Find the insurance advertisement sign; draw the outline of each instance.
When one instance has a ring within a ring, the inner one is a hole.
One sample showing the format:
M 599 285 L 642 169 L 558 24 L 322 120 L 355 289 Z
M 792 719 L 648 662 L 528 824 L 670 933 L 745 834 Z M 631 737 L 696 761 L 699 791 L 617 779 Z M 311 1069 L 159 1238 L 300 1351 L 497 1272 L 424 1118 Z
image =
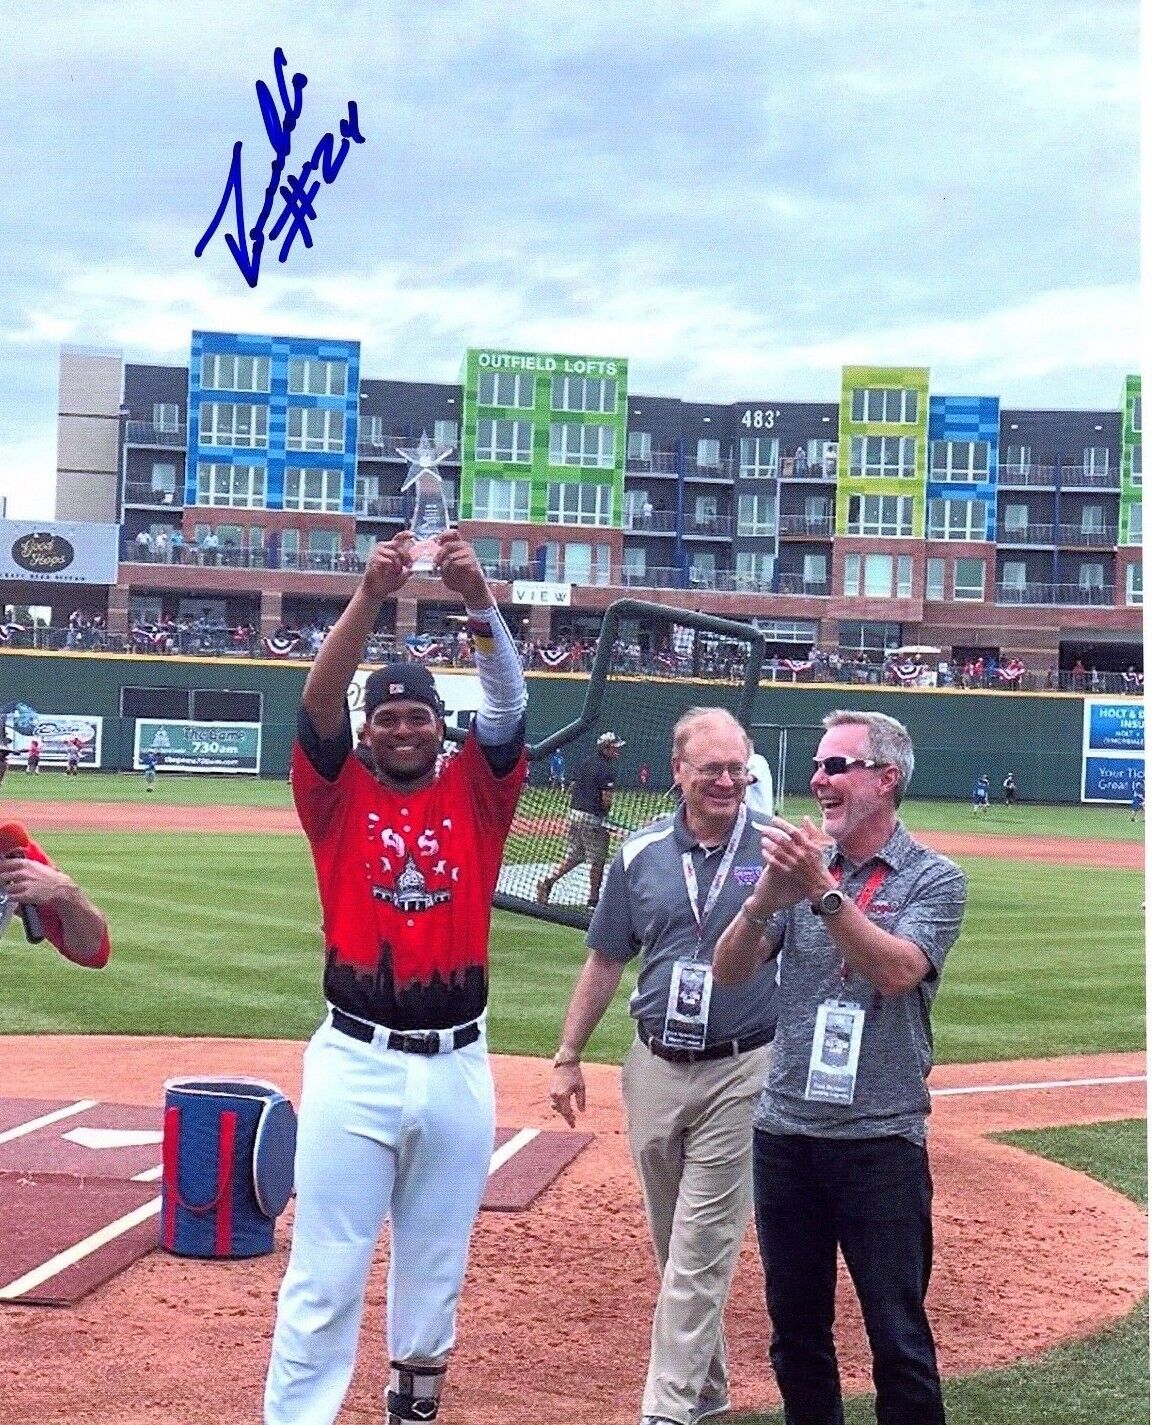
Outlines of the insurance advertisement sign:
M 1089 698 L 1084 703 L 1082 772 L 1082 798 L 1083 802 L 1130 803 L 1135 787 L 1143 784 L 1145 759 L 1144 728 L 1144 700 L 1140 698 Z

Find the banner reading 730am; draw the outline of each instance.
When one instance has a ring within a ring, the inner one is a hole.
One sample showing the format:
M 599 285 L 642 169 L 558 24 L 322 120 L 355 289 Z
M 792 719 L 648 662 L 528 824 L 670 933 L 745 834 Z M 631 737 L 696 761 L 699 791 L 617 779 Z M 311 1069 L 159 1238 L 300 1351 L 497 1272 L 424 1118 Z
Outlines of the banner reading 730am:
M 258 774 L 260 763 L 261 727 L 259 723 L 207 722 L 137 719 L 135 727 L 133 766 L 139 771 L 143 766 L 142 753 L 149 752 L 156 754 L 157 771 L 190 771 Z

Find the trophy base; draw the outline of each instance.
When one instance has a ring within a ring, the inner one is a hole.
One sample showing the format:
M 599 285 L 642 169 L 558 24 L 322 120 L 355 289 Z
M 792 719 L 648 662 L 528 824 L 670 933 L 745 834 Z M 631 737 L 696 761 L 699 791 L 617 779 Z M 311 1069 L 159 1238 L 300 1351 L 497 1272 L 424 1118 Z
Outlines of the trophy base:
M 409 546 L 409 552 L 412 560 L 411 567 L 413 573 L 431 573 L 434 568 L 434 560 L 439 548 L 438 540 L 434 538 L 419 540 Z

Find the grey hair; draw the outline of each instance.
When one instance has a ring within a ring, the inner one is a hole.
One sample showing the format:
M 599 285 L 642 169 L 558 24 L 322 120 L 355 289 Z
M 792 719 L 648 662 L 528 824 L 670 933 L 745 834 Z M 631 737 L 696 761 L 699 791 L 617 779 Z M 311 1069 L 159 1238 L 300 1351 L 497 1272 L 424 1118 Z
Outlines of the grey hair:
M 746 745 L 746 751 L 750 755 L 753 749 L 753 744 L 747 732 L 735 717 L 726 709 L 713 707 L 691 707 L 681 716 L 674 726 L 672 736 L 672 755 L 678 757 L 682 757 L 684 746 L 699 722 L 709 718 L 719 717 L 727 722 L 742 735 Z
M 912 742 L 906 727 L 894 718 L 880 712 L 866 711 L 836 710 L 821 720 L 825 729 L 848 725 L 862 726 L 868 729 L 869 757 L 896 767 L 899 773 L 894 795 L 894 805 L 899 808 L 913 775 L 915 760 Z

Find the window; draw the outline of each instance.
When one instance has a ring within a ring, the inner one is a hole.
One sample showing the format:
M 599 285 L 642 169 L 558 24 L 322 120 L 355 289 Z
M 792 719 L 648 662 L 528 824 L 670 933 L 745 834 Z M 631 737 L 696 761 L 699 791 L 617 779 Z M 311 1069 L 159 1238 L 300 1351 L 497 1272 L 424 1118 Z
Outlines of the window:
M 929 557 L 926 562 L 926 591 L 925 596 L 927 601 L 944 601 L 944 594 L 945 562 L 943 558 L 935 557 Z
M 709 526 L 714 532 L 718 515 L 718 500 L 716 495 L 696 495 L 694 502 L 694 520 L 698 526 Z
M 285 474 L 283 508 L 289 510 L 340 512 L 343 472 L 339 470 L 286 467 Z
M 1081 563 L 1078 573 L 1078 585 L 1081 590 L 1102 590 L 1104 583 L 1104 567 L 1102 563 Z
M 594 485 L 571 482 L 549 484 L 546 522 L 579 525 L 609 525 L 612 520 L 612 487 L 608 485 Z
M 1083 470 L 1086 475 L 1107 475 L 1110 468 L 1110 451 L 1108 447 L 1086 447 L 1083 451 Z
M 897 558 L 896 571 L 897 577 L 896 598 L 908 598 L 912 596 L 913 561 L 911 556 L 901 554 Z
M 344 396 L 346 392 L 346 363 L 342 361 L 330 361 L 308 358 L 290 358 L 288 365 L 288 391 L 290 395 L 321 395 Z
M 892 594 L 893 556 L 886 554 L 869 554 L 864 557 L 864 572 L 863 591 L 865 597 L 887 598 Z
M 263 527 L 254 525 L 248 527 L 248 545 L 251 551 L 255 554 L 261 554 L 264 548 L 265 536 L 265 531 Z
M 202 462 L 198 465 L 197 480 L 197 504 L 203 506 L 220 506 L 238 508 L 265 508 L 265 467 L 260 465 L 213 463 Z
M 554 376 L 552 380 L 551 397 L 551 409 L 557 411 L 615 413 L 617 401 L 617 382 L 610 378 L 590 378 L 570 376 Z
M 1027 531 L 1029 523 L 1029 508 L 1027 504 L 1011 503 L 1004 506 L 1004 518 L 1003 522 L 1005 531 L 1016 533 Z
M 477 421 L 476 454 L 477 461 L 512 463 L 531 463 L 533 427 L 531 422 L 504 420 L 481 419 Z
M 761 589 L 769 589 L 773 581 L 775 568 L 775 555 L 766 553 L 738 552 L 735 558 L 735 571 L 738 580 Z
M 610 547 L 606 545 L 591 545 L 584 543 L 570 543 L 560 546 L 559 552 L 563 557 L 563 582 L 587 586 L 594 585 L 602 586 L 608 584 L 610 568 Z
M 1003 468 L 1006 475 L 1022 475 L 1030 469 L 1032 464 L 1032 451 L 1030 446 L 1018 445 L 1007 445 Z
M 638 529 L 651 527 L 653 509 L 647 489 L 633 488 L 624 492 L 624 526 L 628 529 Z
M 479 405 L 524 409 L 531 409 L 535 402 L 535 376 L 526 374 L 512 373 L 482 372 L 479 377 L 477 401 Z
M 702 438 L 697 441 L 696 463 L 698 467 L 709 468 L 718 468 L 720 464 L 720 443 L 718 439 Z
M 1126 604 L 1130 606 L 1142 605 L 1142 563 L 1136 563 L 1127 565 L 1126 572 Z
M 832 513 L 831 502 L 824 496 L 811 496 L 804 499 L 804 520 L 808 525 L 816 524 L 829 519 Z
M 852 407 L 852 420 L 856 422 L 897 423 L 916 423 L 918 410 L 918 392 L 914 389 L 873 388 L 853 390 L 851 395 Z
M 1131 457 L 1131 481 L 1134 486 L 1142 486 L 1142 442 L 1137 442 L 1132 446 Z
M 280 538 L 281 560 L 285 567 L 298 567 L 300 548 L 300 531 L 293 528 L 286 528 L 281 531 Z
M 1142 394 L 1134 397 L 1132 409 L 1132 428 L 1135 433 L 1140 433 L 1142 430 Z
M 956 601 L 984 601 L 985 565 L 983 560 L 970 558 L 960 558 L 955 561 L 953 594 Z
M 201 405 L 200 444 L 227 446 L 241 448 L 266 448 L 268 407 L 264 406 L 241 405 L 208 402 Z
M 162 496 L 166 503 L 171 503 L 175 490 L 176 469 L 174 463 L 154 462 L 152 466 L 151 477 L 151 489 L 153 493 Z
M 481 538 L 472 539 L 472 546 L 478 561 L 487 573 L 492 573 L 501 560 L 502 554 L 502 548 L 501 541 L 497 538 Z
M 167 432 L 175 432 L 179 430 L 179 405 L 172 403 L 155 403 L 153 407 L 153 424 L 158 431 Z
M 1087 535 L 1101 535 L 1104 527 L 1103 505 L 1085 505 L 1081 512 L 1081 533 Z
M 828 575 L 827 568 L 827 556 L 822 554 L 805 554 L 803 564 L 803 581 L 805 586 L 813 585 L 822 586 L 826 584 Z
M 614 426 L 570 423 L 553 423 L 550 432 L 549 463 L 554 465 L 610 469 L 615 465 L 616 433 Z
M 809 472 L 816 478 L 823 476 L 831 478 L 837 474 L 838 454 L 838 443 L 821 439 L 808 440 L 806 451 Z
M 986 539 L 987 507 L 984 501 L 942 500 L 928 501 L 928 538 L 933 539 L 972 541 L 982 541 Z
M 441 449 L 450 447 L 456 449 L 458 442 L 458 423 L 453 420 L 439 420 L 434 423 L 433 441 L 435 446 Z
M 286 449 L 291 450 L 302 450 L 324 452 L 342 452 L 344 448 L 344 425 L 345 415 L 342 410 L 315 408 L 289 407 L 287 414 L 287 430 Z
M 716 584 L 716 557 L 713 551 L 698 551 L 692 555 L 689 567 L 689 583 L 694 586 L 709 588 L 714 588 Z
M 635 430 L 628 433 L 627 444 L 627 459 L 645 462 L 650 462 L 652 455 L 652 433 Z
M 515 521 L 527 521 L 529 517 L 530 482 L 526 480 L 499 480 L 478 478 L 474 481 L 472 518 L 478 520 Z
M 771 495 L 740 495 L 738 499 L 738 518 L 737 533 L 742 536 L 765 537 L 774 535 L 776 530 L 776 498 Z
M 935 480 L 961 483 L 987 480 L 989 469 L 989 443 L 982 441 L 933 441 L 931 449 L 931 478 Z
M 509 558 L 512 565 L 518 568 L 526 568 L 530 563 L 529 548 L 529 541 L 522 539 L 514 539 L 510 541 Z
M 210 390 L 266 393 L 270 391 L 269 358 L 248 356 L 219 354 L 203 354 L 201 369 L 201 389 Z
M 330 568 L 334 557 L 339 549 L 339 533 L 334 530 L 321 528 L 308 530 L 308 551 L 310 562 L 321 567 Z
M 915 476 L 916 440 L 910 437 L 856 437 L 852 438 L 850 450 L 850 474 L 855 477 L 878 478 L 910 478 Z
M 642 583 L 647 570 L 646 551 L 642 548 L 625 548 L 623 552 L 623 565 L 626 584 L 635 584 Z
M 764 479 L 773 478 L 777 475 L 779 455 L 779 442 L 777 438 L 761 437 L 757 438 L 740 438 L 740 463 L 739 474 L 742 479 Z
M 860 588 L 861 557 L 855 554 L 847 554 L 844 561 L 843 594 L 847 597 L 859 596 Z
M 1142 502 L 1134 502 L 1128 506 L 1128 518 L 1127 541 L 1128 545 L 1136 545 L 1142 543 Z
M 1001 584 L 1007 589 L 1017 592 L 1023 592 L 1027 583 L 1027 566 L 1025 562 L 1012 560 L 1004 563 L 1001 575 Z
M 847 534 L 887 536 L 912 536 L 912 497 L 867 495 L 850 497 Z

